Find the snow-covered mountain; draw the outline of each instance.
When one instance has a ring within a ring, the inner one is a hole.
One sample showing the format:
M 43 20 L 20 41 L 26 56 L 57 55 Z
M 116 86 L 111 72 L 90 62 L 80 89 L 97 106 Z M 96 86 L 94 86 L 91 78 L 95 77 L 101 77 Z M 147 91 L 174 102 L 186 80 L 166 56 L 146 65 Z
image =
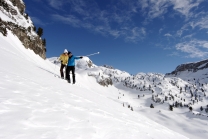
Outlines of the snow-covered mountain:
M 166 74 L 169 75 L 176 76 L 178 75 L 182 72 L 189 71 L 187 72 L 192 72 L 194 73 L 200 70 L 207 69 L 208 67 L 208 60 L 202 60 L 202 61 L 190 63 L 182 64 L 176 67 L 176 68 L 173 72 L 169 73 Z
M 41 56 L 41 57 L 45 59 L 46 57 L 46 40 L 41 38 L 41 32 L 43 32 L 43 29 L 38 27 L 37 32 L 39 31 L 40 32 L 39 35 L 37 35 L 36 30 L 36 28 L 31 20 L 30 15 L 29 17 L 27 13 L 25 13 L 25 5 L 23 1 L 21 0 L 0 0 L 0 33 L 7 37 L 7 35 L 8 30 L 9 30 L 19 38 L 25 48 L 28 49 L 28 48 L 32 50 L 37 54 Z
M 102 66 L 98 66 L 91 61 L 88 56 L 76 61 L 76 84 L 72 85 L 57 77 L 59 74 L 60 63 L 54 62 L 58 59 L 55 57 L 44 60 L 44 56 L 37 52 L 35 48 L 40 48 L 27 43 L 27 40 L 23 41 L 26 37 L 20 38 L 21 29 L 29 28 L 26 34 L 32 39 L 36 38 L 40 39 L 35 32 L 35 31 L 28 27 L 33 27 L 32 22 L 29 17 L 24 14 L 24 4 L 22 0 L 1 0 L 1 3 L 7 1 L 9 9 L 0 7 L 0 13 L 1 21 L 0 27 L 1 31 L 0 36 L 0 77 L 0 139 L 26 139 L 31 138 L 37 139 L 41 138 L 50 139 L 81 139 L 134 139 L 138 138 L 145 139 L 151 138 L 158 139 L 173 139 L 177 138 L 182 139 L 188 138 L 195 139 L 201 139 L 208 138 L 208 132 L 207 128 L 208 124 L 208 107 L 207 109 L 208 101 L 207 96 L 208 84 L 206 62 L 199 62 L 177 67 L 175 74 L 145 73 L 140 73 L 133 75 L 106 65 Z M 13 28 L 17 24 L 18 28 Z M 193 71 L 188 67 L 192 67 Z M 4 35 L 6 29 L 6 35 Z
M 117 98 L 122 103 L 124 107 L 129 107 L 129 108 L 157 121 L 165 126 L 172 125 L 168 127 L 179 132 L 184 134 L 192 138 L 203 138 L 208 135 L 204 129 L 203 124 L 207 125 L 206 121 L 208 120 L 208 102 L 207 100 L 208 80 L 206 76 L 204 76 L 207 72 L 206 68 L 201 69 L 194 72 L 186 71 L 182 72 L 176 77 L 169 74 L 166 75 L 158 73 L 139 73 L 133 76 L 126 72 L 118 70 L 119 69 L 108 68 L 108 66 L 96 66 L 92 68 L 87 68 L 87 72 L 89 77 L 94 77 L 98 83 L 105 87 L 111 85 L 116 87 L 119 91 Z M 193 137 L 193 129 L 200 132 L 194 133 L 195 135 Z M 150 109 L 151 104 L 155 109 Z M 198 125 L 193 127 L 191 124 Z M 173 126 L 173 124 L 178 124 L 181 126 L 175 125 Z M 166 119 L 165 122 L 162 120 Z M 203 132 L 203 136 L 201 132 Z
M 71 85 L 64 80 L 54 77 L 54 74 L 59 74 L 59 67 L 52 63 L 48 60 L 44 60 L 33 52 L 32 50 L 25 49 L 19 39 L 9 31 L 7 38 L 0 34 L 0 40 L 1 44 L 0 49 L 0 64 L 2 65 L 0 69 L 0 139 L 8 139 L 19 138 L 23 139 L 34 138 L 34 139 L 41 138 L 52 139 L 50 138 L 65 139 L 74 139 L 78 138 L 97 139 L 104 139 L 117 138 L 121 139 L 152 138 L 181 138 L 187 138 L 155 122 L 136 112 L 132 111 L 125 106 L 123 108 L 123 101 L 116 99 L 120 92 L 115 86 L 104 87 L 97 83 L 94 77 L 88 76 L 89 72 L 103 71 L 97 67 L 87 69 L 81 69 L 77 68 L 76 75 L 77 81 L 77 85 Z M 109 72 L 104 70 L 102 74 Z

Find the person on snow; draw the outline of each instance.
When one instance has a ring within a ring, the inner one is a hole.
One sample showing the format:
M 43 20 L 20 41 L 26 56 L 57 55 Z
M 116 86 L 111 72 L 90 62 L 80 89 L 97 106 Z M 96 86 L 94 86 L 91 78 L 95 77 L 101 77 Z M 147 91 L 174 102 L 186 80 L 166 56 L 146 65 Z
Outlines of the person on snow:
M 64 79 L 64 75 L 63 71 L 64 67 L 66 71 L 66 67 L 68 62 L 68 56 L 69 58 L 67 49 L 65 49 L 63 54 L 61 54 L 58 60 L 61 61 L 61 65 L 60 70 L 61 78 Z M 65 78 L 66 78 L 66 77 L 65 76 Z
M 73 56 L 71 52 L 68 52 L 68 57 L 69 55 L 68 62 L 66 70 L 66 80 L 68 80 L 68 83 L 71 83 L 70 76 L 70 71 L 72 71 L 72 75 L 73 83 L 74 85 L 76 81 L 75 80 L 75 59 L 81 59 L 84 57 L 80 56 L 82 57 L 77 57 Z

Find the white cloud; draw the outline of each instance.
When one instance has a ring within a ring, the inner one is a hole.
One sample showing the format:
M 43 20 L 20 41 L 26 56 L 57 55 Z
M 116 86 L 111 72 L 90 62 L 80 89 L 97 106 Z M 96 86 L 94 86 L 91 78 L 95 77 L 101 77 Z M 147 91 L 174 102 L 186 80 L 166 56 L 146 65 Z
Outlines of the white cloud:
M 177 13 L 182 15 L 187 18 L 191 18 L 193 14 L 193 9 L 197 7 L 204 0 L 144 0 L 136 1 L 132 0 L 128 1 L 122 0 L 111 1 L 109 6 L 108 4 L 105 9 L 101 9 L 97 2 L 94 0 L 87 1 L 83 0 L 47 0 L 51 6 L 58 10 L 62 10 L 63 12 L 63 7 L 68 3 L 68 10 L 64 11 L 65 15 L 60 15 L 56 14 L 52 15 L 53 19 L 57 20 L 70 25 L 74 27 L 80 27 L 88 29 L 94 32 L 96 32 L 106 36 L 110 35 L 116 38 L 120 37 L 124 37 L 126 40 L 134 42 L 144 38 L 146 35 L 147 30 L 143 27 L 149 24 L 141 24 L 143 23 L 147 23 L 151 22 L 154 18 L 161 18 L 165 19 L 165 15 L 170 11 L 171 12 L 175 11 L 173 14 Z M 202 20 L 193 22 L 189 24 L 184 25 L 181 29 L 177 31 L 177 36 L 181 37 L 184 31 L 188 29 L 186 28 L 191 25 L 193 27 L 208 28 L 208 18 L 203 18 Z M 143 17 L 140 24 L 136 23 L 133 18 L 137 16 L 137 14 L 142 14 L 144 18 Z M 172 34 L 168 33 L 163 36 L 168 37 L 174 36 Z M 163 27 L 159 31 L 159 35 L 163 31 Z
M 187 17 L 191 17 L 193 13 L 192 14 L 191 9 L 193 9 L 195 7 L 199 6 L 199 4 L 204 0 L 171 0 L 172 3 L 174 7 L 172 8 L 177 11 L 183 15 Z
M 46 0 L 49 2 L 50 6 L 56 9 L 61 9 L 61 8 L 64 4 L 64 0 Z
M 151 6 L 150 10 L 148 14 L 150 18 L 155 18 L 165 14 L 167 11 L 167 7 L 168 9 L 169 3 L 165 0 L 159 0 L 157 1 L 151 1 Z
M 145 13 L 143 14 L 147 14 L 148 18 L 151 19 L 152 19 L 163 16 L 167 11 L 167 7 L 168 8 L 170 4 L 168 0 L 144 0 L 140 1 L 140 2 L 142 10 Z
M 183 33 L 183 32 L 189 30 L 187 28 L 189 27 L 189 23 L 185 24 L 184 24 L 181 29 L 176 32 L 176 35 L 179 37 L 181 37 Z
M 53 14 L 52 17 L 54 20 L 64 22 L 62 23 L 68 24 L 74 27 L 81 27 L 87 29 L 88 29 L 93 32 L 101 34 L 105 36 L 112 36 L 115 38 L 122 37 L 129 41 L 136 42 L 139 40 L 144 38 L 146 34 L 146 29 L 141 26 L 135 25 L 133 21 L 132 20 L 132 15 L 136 13 L 137 13 L 137 5 L 133 5 L 135 4 L 131 2 L 121 1 L 117 1 L 115 5 L 107 6 L 107 10 L 105 9 L 101 10 L 99 6 L 97 5 L 96 1 L 92 0 L 91 1 L 90 3 L 83 0 L 67 0 L 64 2 L 69 4 L 70 12 L 70 14 L 61 15 L 57 14 Z M 55 5 L 55 0 L 47 0 L 50 1 L 51 7 L 54 3 Z M 63 6 L 63 0 L 62 0 L 60 4 L 55 8 L 59 9 L 62 4 Z M 119 9 L 121 8 L 117 6 L 121 4 L 123 5 L 123 9 Z
M 36 24 L 43 26 L 45 26 L 47 23 L 44 22 L 39 19 L 40 18 L 29 16 L 31 17 L 33 22 Z
M 136 27 L 132 29 L 131 29 L 128 34 L 128 36 L 126 36 L 126 40 L 129 41 L 136 42 L 141 39 L 145 37 L 146 36 L 146 32 L 145 28 L 140 28 Z
M 81 21 L 74 16 L 73 15 L 63 16 L 56 14 L 52 15 L 52 17 L 56 20 L 64 22 L 63 23 L 71 25 L 75 27 L 80 27 L 80 25 Z
M 190 39 L 196 34 L 192 33 L 194 34 L 187 35 L 182 38 L 184 39 L 190 38 Z
M 189 23 L 192 28 L 199 27 L 201 29 L 208 29 L 208 16 L 204 16 L 206 17 L 202 17 L 201 19 L 194 21 L 193 21 Z
M 178 37 L 181 37 L 184 32 L 187 31 L 193 31 L 190 29 L 195 29 L 199 28 L 199 30 L 208 29 L 208 16 L 206 15 L 205 15 L 200 18 L 194 19 L 191 21 L 183 25 L 181 29 L 176 32 L 178 33 L 176 33 Z M 194 31 L 195 35 L 197 32 L 198 31 Z
M 167 56 L 179 56 L 179 53 L 177 52 L 172 52 L 172 53 Z
M 161 34 L 164 29 L 162 28 L 159 29 L 159 34 Z
M 167 37 L 172 37 L 172 35 L 168 33 L 163 36 Z
M 203 58 L 207 57 L 208 53 L 208 41 L 193 40 L 189 42 L 186 42 L 180 43 L 176 45 L 176 49 L 184 53 L 187 53 L 188 54 L 187 57 L 194 58 Z
M 199 6 L 199 4 L 203 2 L 203 0 L 141 0 L 140 3 L 141 6 L 140 6 L 145 15 L 147 15 L 149 19 L 153 19 L 159 17 L 161 17 L 168 12 L 168 8 L 172 7 L 173 5 L 173 10 L 176 11 L 181 14 L 187 18 L 192 17 L 192 15 L 195 13 L 191 12 L 192 9 Z

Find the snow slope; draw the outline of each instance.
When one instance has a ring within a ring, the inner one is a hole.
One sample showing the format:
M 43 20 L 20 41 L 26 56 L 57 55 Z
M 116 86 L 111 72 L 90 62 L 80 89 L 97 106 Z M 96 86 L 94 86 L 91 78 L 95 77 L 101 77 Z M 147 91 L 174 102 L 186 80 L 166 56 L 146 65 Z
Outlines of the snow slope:
M 161 124 L 190 138 L 197 139 L 202 139 L 208 137 L 208 132 L 207 128 L 208 122 L 208 99 L 207 94 L 208 86 L 207 69 L 199 70 L 196 72 L 190 72 L 186 71 L 184 72 L 178 73 L 177 77 L 173 76 L 156 73 L 139 73 L 133 76 L 123 71 L 117 69 L 107 68 L 104 66 L 98 66 L 93 68 L 86 68 L 89 76 L 95 77 L 98 83 L 106 80 L 104 79 L 111 79 L 115 87 L 118 88 L 119 93 L 117 97 L 122 104 L 123 102 L 124 107 L 129 107 L 135 111 Z M 169 110 L 170 105 L 173 106 L 173 111 Z M 149 108 L 152 103 L 155 109 Z M 192 108 L 192 111 L 189 109 Z
M 175 132 L 143 116 L 142 115 L 123 106 L 121 101 L 117 99 L 119 91 L 115 86 L 104 87 L 96 83 L 96 78 L 88 76 L 88 71 L 79 68 L 76 72 L 77 84 L 73 85 L 69 84 L 64 80 L 54 77 L 54 74 L 59 74 L 59 67 L 54 65 L 49 60 L 44 60 L 30 50 L 26 50 L 19 40 L 8 30 L 8 36 L 4 37 L 0 33 L 0 65 L 1 63 L 0 72 L 0 139 L 35 139 L 39 138 L 50 139 L 75 139 L 79 138 L 88 139 L 113 139 L 117 138 L 122 139 L 147 138 L 163 139 L 174 139 L 176 138 L 185 139 L 186 137 Z
M 119 89 L 119 93 L 117 97 L 125 106 L 125 107 L 129 106 L 139 113 L 169 128 L 190 138 L 195 139 L 201 139 L 208 138 L 208 132 L 207 128 L 208 124 L 208 99 L 207 95 L 208 87 L 207 69 L 201 70 L 194 73 L 192 72 L 186 72 L 180 73 L 180 76 L 176 77 L 169 77 L 162 74 L 154 73 L 139 73 L 136 75 L 131 76 L 117 69 L 109 69 L 101 67 L 99 71 L 93 71 L 94 69 L 89 73 L 98 79 L 103 77 L 112 79 L 115 87 Z M 154 105 L 154 109 L 149 108 L 152 103 Z M 173 106 L 173 111 L 169 110 L 170 105 Z M 190 111 L 191 106 L 193 110 Z

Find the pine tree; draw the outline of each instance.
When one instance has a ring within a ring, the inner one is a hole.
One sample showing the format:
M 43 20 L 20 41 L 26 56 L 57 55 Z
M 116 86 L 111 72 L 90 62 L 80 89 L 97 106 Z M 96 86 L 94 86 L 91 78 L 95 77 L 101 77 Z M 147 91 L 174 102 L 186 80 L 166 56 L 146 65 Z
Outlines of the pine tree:
M 167 95 L 166 97 L 165 95 L 165 101 L 169 100 L 168 99 Z
M 34 31 L 36 32 L 36 27 L 34 25 L 33 30 Z
M 12 0 L 13 5 L 16 6 L 16 1 L 14 0 Z
M 171 105 L 169 105 L 169 110 L 172 111 L 173 111 L 173 106 Z
M 191 107 L 189 107 L 189 110 L 192 111 L 194 109 Z
M 25 19 L 29 19 L 28 18 L 29 15 L 27 13 L 24 15 Z
M 201 105 L 200 110 L 203 111 L 203 107 Z
M 154 108 L 153 103 L 152 105 L 151 103 L 150 108 Z
M 43 39 L 42 43 L 45 47 L 46 45 L 46 39 Z
M 6 36 L 7 36 L 7 29 L 5 28 L 3 28 L 3 35 Z
M 40 38 L 43 34 L 43 29 L 39 27 L 37 33 L 39 36 Z
M 9 12 L 9 8 L 8 4 L 4 1 L 2 3 L 1 1 L 1 6 L 8 12 Z

